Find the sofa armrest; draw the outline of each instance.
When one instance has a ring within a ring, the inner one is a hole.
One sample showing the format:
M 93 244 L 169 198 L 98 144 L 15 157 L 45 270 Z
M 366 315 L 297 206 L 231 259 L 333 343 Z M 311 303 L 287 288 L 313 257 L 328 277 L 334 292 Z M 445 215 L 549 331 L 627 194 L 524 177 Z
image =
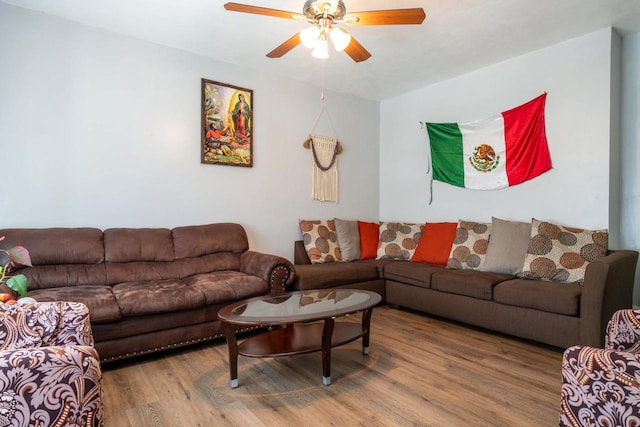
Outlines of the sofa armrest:
M 607 326 L 605 341 L 605 348 L 618 351 L 625 351 L 635 353 L 640 353 L 640 310 L 627 309 L 616 311 L 613 315 Z
M 284 258 L 278 256 L 251 251 L 244 251 L 241 256 L 240 271 L 244 273 L 253 275 L 261 278 L 269 284 L 270 293 L 275 294 L 279 294 L 283 293 L 289 289 L 294 279 L 295 271 L 291 262 Z
M 294 265 L 303 265 L 312 264 L 304 245 L 304 243 L 301 239 L 294 242 Z
M 613 314 L 617 310 L 631 307 L 635 276 L 635 272 L 638 259 L 638 252 L 630 250 L 617 250 L 611 252 L 605 257 L 588 265 L 586 270 L 580 302 L 581 329 L 580 336 L 581 340 L 579 344 L 604 347 L 604 336 L 607 324 Z
M 57 301 L 28 304 L 21 306 L 4 304 L 0 305 L 0 350 L 27 348 L 61 345 L 81 345 L 92 346 L 94 342 L 89 316 L 89 311 L 86 305 L 76 302 Z
M 0 412 L 7 425 L 53 426 L 71 425 L 104 426 L 102 375 L 97 351 L 92 346 L 51 346 L 38 348 L 0 351 L 0 372 L 3 379 L 0 383 Z
M 640 355 L 627 352 L 620 352 L 584 346 L 569 347 L 564 353 L 562 361 L 562 378 L 560 420 L 561 426 L 596 425 L 636 425 L 638 420 L 637 416 L 640 412 Z

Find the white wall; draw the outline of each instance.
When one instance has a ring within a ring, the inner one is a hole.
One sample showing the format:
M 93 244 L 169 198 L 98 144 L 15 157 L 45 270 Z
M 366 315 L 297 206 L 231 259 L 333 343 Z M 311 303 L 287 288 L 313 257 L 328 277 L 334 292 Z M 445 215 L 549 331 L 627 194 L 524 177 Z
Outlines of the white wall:
M 610 247 L 639 250 L 640 246 L 640 186 L 640 116 L 638 106 L 640 98 L 640 34 L 627 35 L 622 40 L 611 28 L 599 31 L 534 52 L 382 102 L 381 107 L 381 130 L 380 219 L 414 221 L 453 221 L 463 219 L 490 221 L 491 216 L 526 221 L 533 217 L 586 228 L 608 228 L 610 232 Z M 429 206 L 428 141 L 425 130 L 420 128 L 418 121 L 459 122 L 483 118 L 518 105 L 547 91 L 546 124 L 553 169 L 537 178 L 514 187 L 495 191 L 475 191 L 462 189 L 439 182 L 433 182 L 433 202 Z M 633 305 L 640 305 L 640 271 L 638 271 Z
M 609 28 L 379 103 L 330 92 L 325 101 L 345 150 L 339 157 L 340 179 L 339 204 L 311 201 L 311 154 L 301 146 L 322 107 L 318 88 L 89 27 L 0 3 L 0 177 L 3 192 L 0 227 L 99 226 L 164 227 L 224 221 L 238 221 L 247 228 L 252 248 L 292 257 L 292 241 L 298 237 L 297 219 L 334 217 L 414 221 L 467 219 L 488 220 L 493 216 L 524 220 L 534 217 L 585 227 L 610 227 L 615 219 L 615 171 L 616 159 L 610 156 L 610 117 L 615 122 L 616 37 Z M 554 169 L 527 183 L 499 191 L 471 191 L 433 182 L 433 203 L 429 205 L 428 147 L 425 129 L 420 129 L 418 121 L 466 121 L 486 117 L 530 99 L 547 90 L 547 131 Z M 200 164 L 200 78 L 212 79 L 254 89 L 255 129 L 254 168 Z M 639 134 L 640 64 L 640 34 L 624 37 L 622 52 L 621 247 L 640 248 Z M 319 133 L 332 134 L 327 122 L 321 121 Z
M 616 31 L 613 31 L 611 39 L 610 72 L 610 86 L 611 90 L 610 99 L 610 111 L 609 119 L 610 123 L 609 152 L 609 216 L 608 227 L 610 236 L 609 241 L 609 246 L 619 248 L 621 247 L 621 210 L 622 172 L 621 168 L 622 154 L 622 121 L 621 117 L 622 97 L 622 39 Z
M 455 221 L 459 219 L 490 221 L 492 216 L 510 219 L 528 221 L 533 217 L 585 228 L 608 228 L 610 224 L 609 212 L 610 184 L 609 174 L 611 73 L 612 29 L 605 29 L 500 63 L 385 101 L 381 103 L 381 135 L 380 216 L 382 220 L 429 221 Z M 459 122 L 475 120 L 512 108 L 547 91 L 546 126 L 553 169 L 537 178 L 514 187 L 493 191 L 472 191 L 433 181 L 433 202 L 429 206 L 429 151 L 426 130 L 420 128 L 419 121 L 440 122 Z
M 622 201 L 621 208 L 621 246 L 627 248 L 638 250 L 640 245 L 640 124 L 640 32 L 624 36 L 622 46 L 622 112 L 621 116 L 622 124 L 622 157 L 621 166 L 622 176 L 621 197 Z M 637 286 L 633 304 L 640 306 L 640 291 Z M 636 271 L 636 276 L 640 278 L 640 271 Z M 640 282 L 637 278 L 636 283 Z
M 292 258 L 294 240 L 298 238 L 297 218 L 377 218 L 379 154 L 378 103 L 336 93 L 327 93 L 325 102 L 345 151 L 339 156 L 340 184 L 339 204 L 317 202 L 311 199 L 311 152 L 302 147 L 323 105 L 318 88 L 267 75 L 258 70 L 239 67 L 0 3 L 0 145 L 2 194 L 0 227 L 94 226 L 99 228 L 120 227 L 167 227 L 228 221 L 239 222 L 247 228 L 251 248 Z M 201 77 L 254 90 L 254 168 L 200 164 L 200 91 Z M 328 121 L 322 119 L 317 133 L 332 134 Z

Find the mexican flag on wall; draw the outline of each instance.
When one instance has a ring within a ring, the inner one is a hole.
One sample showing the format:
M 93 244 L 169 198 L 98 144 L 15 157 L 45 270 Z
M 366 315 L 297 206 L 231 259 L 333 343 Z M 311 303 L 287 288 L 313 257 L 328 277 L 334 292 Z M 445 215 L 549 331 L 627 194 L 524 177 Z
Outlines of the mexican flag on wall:
M 485 119 L 463 123 L 426 123 L 431 148 L 433 179 L 468 189 L 491 190 L 516 185 L 536 177 L 551 169 L 551 161 L 546 138 L 544 112 L 546 97 L 546 92 L 531 101 L 509 110 Z

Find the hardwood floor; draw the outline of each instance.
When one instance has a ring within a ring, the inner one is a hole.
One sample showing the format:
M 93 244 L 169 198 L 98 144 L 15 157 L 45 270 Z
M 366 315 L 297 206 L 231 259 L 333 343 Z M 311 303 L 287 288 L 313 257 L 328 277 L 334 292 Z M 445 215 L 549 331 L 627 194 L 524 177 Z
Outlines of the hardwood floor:
M 368 356 L 362 355 L 360 340 L 332 350 L 332 385 L 322 386 L 321 353 L 274 359 L 239 358 L 239 388 L 229 389 L 226 343 L 222 340 L 161 354 L 103 366 L 104 377 L 106 426 L 379 426 L 557 426 L 560 394 L 561 350 L 532 343 L 391 307 L 377 307 L 373 313 L 371 327 L 371 350 Z M 359 321 L 360 316 L 349 316 L 346 321 Z

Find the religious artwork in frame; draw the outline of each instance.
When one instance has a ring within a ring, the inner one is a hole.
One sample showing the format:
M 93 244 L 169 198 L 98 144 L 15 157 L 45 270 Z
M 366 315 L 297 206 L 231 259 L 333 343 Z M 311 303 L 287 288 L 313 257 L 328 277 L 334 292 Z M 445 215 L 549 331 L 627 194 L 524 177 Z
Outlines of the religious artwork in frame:
M 201 163 L 253 167 L 253 90 L 209 80 L 202 78 L 201 100 L 202 104 L 201 145 Z

